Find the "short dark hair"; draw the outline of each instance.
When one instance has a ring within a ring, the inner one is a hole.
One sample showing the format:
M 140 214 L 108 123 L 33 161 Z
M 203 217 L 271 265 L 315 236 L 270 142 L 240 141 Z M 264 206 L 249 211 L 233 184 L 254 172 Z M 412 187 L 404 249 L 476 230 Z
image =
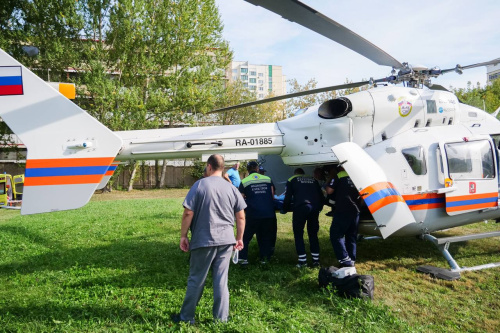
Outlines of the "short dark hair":
M 252 161 L 247 164 L 247 171 L 251 171 L 258 170 L 259 165 L 258 164 L 257 162 L 253 161 Z
M 294 175 L 300 175 L 305 174 L 304 170 L 302 168 L 298 168 L 294 170 Z
M 209 165 L 211 166 L 213 170 L 217 171 L 225 169 L 224 168 L 224 159 L 221 155 L 215 154 L 214 154 L 210 156 L 207 161 L 207 165 Z

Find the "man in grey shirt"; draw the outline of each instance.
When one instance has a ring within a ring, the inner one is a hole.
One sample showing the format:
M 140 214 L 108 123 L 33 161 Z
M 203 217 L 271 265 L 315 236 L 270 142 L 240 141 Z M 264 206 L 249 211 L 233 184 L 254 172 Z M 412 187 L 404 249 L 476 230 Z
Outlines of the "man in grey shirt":
M 208 271 L 212 268 L 214 301 L 213 310 L 214 319 L 224 322 L 228 320 L 229 308 L 228 273 L 232 249 L 241 250 L 243 247 L 243 234 L 245 226 L 245 216 L 244 211 L 246 205 L 238 189 L 221 177 L 224 169 L 224 158 L 220 155 L 211 155 L 207 162 L 207 171 L 208 177 L 198 180 L 192 187 L 188 193 L 183 204 L 185 208 L 182 219 L 180 245 L 181 250 L 185 252 L 191 251 L 190 266 L 186 295 L 180 313 L 172 315 L 172 321 L 177 322 L 184 321 L 193 324 L 196 307 L 202 295 Z M 234 222 L 236 216 L 237 235 L 235 240 L 234 231 Z M 189 228 L 191 232 L 191 242 L 187 237 Z

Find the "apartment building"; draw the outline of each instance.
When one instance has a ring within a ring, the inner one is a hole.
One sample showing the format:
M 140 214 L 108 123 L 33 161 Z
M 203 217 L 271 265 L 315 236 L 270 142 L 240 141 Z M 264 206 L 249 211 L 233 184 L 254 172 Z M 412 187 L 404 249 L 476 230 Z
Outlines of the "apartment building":
M 227 73 L 227 77 L 229 81 L 235 81 L 239 80 L 242 81 L 244 86 L 250 90 L 255 92 L 258 99 L 262 99 L 271 94 L 275 96 L 286 94 L 286 77 L 283 73 L 282 66 L 270 65 L 259 65 L 251 64 L 247 61 L 232 61 L 230 70 Z
M 498 65 L 488 65 L 487 68 L 487 84 L 489 84 L 496 79 L 500 78 L 500 64 L 496 64 Z

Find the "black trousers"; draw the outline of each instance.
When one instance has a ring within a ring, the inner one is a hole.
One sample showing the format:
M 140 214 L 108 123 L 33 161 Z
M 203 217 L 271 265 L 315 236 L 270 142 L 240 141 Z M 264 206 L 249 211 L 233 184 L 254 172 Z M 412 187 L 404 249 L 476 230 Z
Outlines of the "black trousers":
M 357 240 L 359 220 L 359 212 L 355 210 L 347 211 L 341 212 L 335 211 L 331 227 L 330 228 L 330 239 L 336 256 L 340 264 L 352 264 L 352 262 L 356 260 Z
M 313 260 L 317 260 L 319 257 L 319 253 L 320 249 L 318 237 L 319 225 L 319 211 L 309 204 L 307 204 L 295 208 L 293 212 L 293 216 L 292 220 L 296 251 L 301 263 L 306 261 L 306 253 L 303 234 L 307 222 L 307 231 L 309 239 L 310 249 Z
M 239 254 L 239 258 L 246 260 L 248 259 L 248 250 L 249 244 L 253 238 L 254 235 L 256 235 L 258 246 L 259 246 L 260 258 L 264 260 L 270 258 L 274 250 L 274 244 L 276 240 L 276 227 L 277 221 L 275 217 L 271 218 L 257 219 L 247 218 L 243 238 L 244 247 Z

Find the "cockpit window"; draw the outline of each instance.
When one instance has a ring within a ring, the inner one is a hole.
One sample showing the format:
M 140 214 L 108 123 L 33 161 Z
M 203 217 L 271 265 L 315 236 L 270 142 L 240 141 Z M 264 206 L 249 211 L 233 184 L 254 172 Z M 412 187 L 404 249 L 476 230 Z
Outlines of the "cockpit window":
M 402 149 L 402 153 L 412 170 L 416 175 L 425 175 L 427 172 L 425 159 L 424 150 L 422 146 L 418 146 L 409 148 Z
M 470 179 L 493 178 L 495 177 L 495 173 L 493 153 L 490 145 L 487 140 L 479 140 L 479 141 L 452 143 L 445 144 L 449 174 L 452 179 Z

